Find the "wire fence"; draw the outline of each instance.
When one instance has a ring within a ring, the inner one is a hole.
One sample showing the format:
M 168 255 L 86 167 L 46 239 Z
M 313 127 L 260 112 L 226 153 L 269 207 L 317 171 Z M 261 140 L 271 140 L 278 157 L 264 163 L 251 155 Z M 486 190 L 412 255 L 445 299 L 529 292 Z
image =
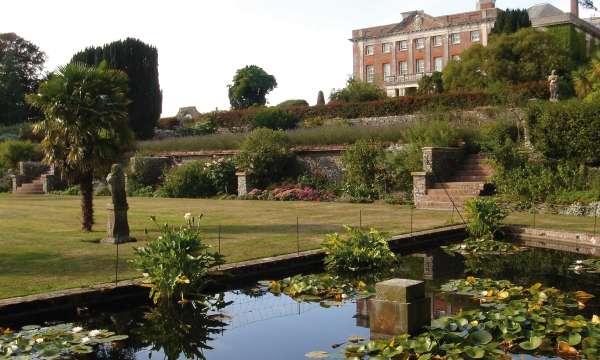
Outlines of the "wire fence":
M 583 232 L 595 236 L 599 233 L 600 202 L 589 205 L 580 204 L 564 205 L 534 204 L 527 207 L 529 208 L 512 208 L 506 222 L 509 225 L 523 226 L 546 229 L 553 229 L 565 231 Z

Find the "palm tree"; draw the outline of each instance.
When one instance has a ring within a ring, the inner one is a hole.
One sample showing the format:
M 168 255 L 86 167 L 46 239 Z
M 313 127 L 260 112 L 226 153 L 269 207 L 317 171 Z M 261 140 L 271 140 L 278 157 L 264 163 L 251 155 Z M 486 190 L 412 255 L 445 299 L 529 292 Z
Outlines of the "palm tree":
M 44 137 L 41 146 L 45 154 L 45 161 L 57 167 L 65 178 L 71 182 L 79 184 L 82 200 L 82 231 L 91 231 L 93 223 L 93 176 L 104 176 L 108 171 L 111 164 L 117 161 L 132 143 L 133 136 L 128 126 L 127 106 L 129 102 L 126 96 L 128 80 L 127 75 L 121 71 L 106 69 L 106 63 L 94 68 L 78 63 L 73 63 L 59 68 L 44 82 L 39 87 L 38 93 L 29 95 L 26 99 L 32 106 L 41 110 L 45 116 L 44 120 L 35 126 L 34 131 Z

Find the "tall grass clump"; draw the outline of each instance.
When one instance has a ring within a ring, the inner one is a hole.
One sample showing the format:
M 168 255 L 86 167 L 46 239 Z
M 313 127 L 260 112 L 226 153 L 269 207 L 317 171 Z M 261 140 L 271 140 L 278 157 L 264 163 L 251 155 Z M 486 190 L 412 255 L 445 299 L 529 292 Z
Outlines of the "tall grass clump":
M 169 152 L 188 151 L 217 150 L 222 150 L 239 149 L 241 142 L 245 139 L 246 134 L 238 134 L 228 133 L 226 134 L 215 134 L 200 136 L 170 138 L 161 140 L 155 140 L 141 141 L 137 142 L 136 149 L 139 154 L 152 154 Z

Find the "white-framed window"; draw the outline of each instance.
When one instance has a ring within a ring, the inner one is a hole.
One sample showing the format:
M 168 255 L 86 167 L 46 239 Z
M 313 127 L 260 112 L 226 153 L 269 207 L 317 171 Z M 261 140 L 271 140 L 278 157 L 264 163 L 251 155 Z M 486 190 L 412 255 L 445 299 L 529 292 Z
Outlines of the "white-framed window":
M 425 47 L 425 40 L 424 38 L 420 38 L 415 40 L 415 48 L 418 49 L 424 49 Z
M 385 78 L 391 76 L 391 65 L 390 63 L 386 63 L 384 64 L 383 65 L 383 73 Z
M 417 59 L 416 62 L 416 73 L 425 73 L 425 60 L 423 59 Z
M 441 57 L 435 57 L 434 60 L 434 70 L 437 72 L 441 72 L 443 69 L 443 58 Z
M 461 59 L 460 55 L 453 55 L 452 58 L 452 60 L 456 61 L 460 61 Z
M 385 53 L 391 53 L 393 49 L 393 43 L 384 43 L 382 46 L 382 52 Z
M 375 78 L 375 69 L 373 65 L 367 65 L 366 68 L 366 76 L 367 82 L 371 83 L 374 82 Z
M 374 55 L 375 51 L 375 49 L 373 45 L 369 45 L 367 46 L 366 47 L 366 54 L 367 56 L 371 56 Z
M 475 30 L 470 32 L 471 42 L 479 42 L 480 40 L 480 32 L 479 30 Z
M 461 43 L 460 34 L 461 33 L 453 33 L 450 35 L 452 44 L 459 44 Z
M 408 62 L 404 61 L 399 63 L 400 75 L 407 75 L 408 73 Z
M 433 36 L 432 40 L 434 48 L 435 47 L 443 46 L 442 45 L 442 36 L 440 35 L 436 35 L 438 36 Z
M 402 51 L 407 51 L 408 49 L 408 41 L 406 40 L 401 40 L 399 43 L 399 49 Z

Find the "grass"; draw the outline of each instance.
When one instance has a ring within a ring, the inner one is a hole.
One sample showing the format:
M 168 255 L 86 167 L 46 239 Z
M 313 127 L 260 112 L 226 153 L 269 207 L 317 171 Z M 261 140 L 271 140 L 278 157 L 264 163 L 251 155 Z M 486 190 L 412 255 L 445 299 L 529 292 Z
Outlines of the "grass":
M 148 219 L 154 215 L 160 223 L 182 224 L 184 213 L 205 214 L 201 222 L 208 243 L 218 249 L 218 229 L 221 224 L 221 251 L 229 262 L 234 262 L 296 252 L 299 244 L 301 250 L 318 248 L 325 234 L 342 230 L 342 224 L 359 225 L 361 218 L 363 227 L 374 227 L 393 235 L 410 232 L 410 208 L 383 204 L 367 204 L 215 200 L 144 198 L 130 198 L 129 218 L 132 234 L 139 242 L 119 246 L 119 279 L 134 278 L 138 273 L 126 262 L 133 257 L 133 247 L 142 245 L 149 239 L 157 236 L 156 226 Z M 5 298 L 109 282 L 115 280 L 116 246 L 98 243 L 105 236 L 106 206 L 109 201 L 106 197 L 95 198 L 96 224 L 92 233 L 79 232 L 79 198 L 72 196 L 14 196 L 0 193 L 0 298 Z M 536 227 L 594 232 L 594 218 L 551 215 L 536 215 Z M 422 230 L 450 224 L 450 212 L 415 210 L 413 214 L 413 230 Z M 534 217 L 527 213 L 512 213 L 506 221 L 511 224 L 532 225 Z M 459 219 L 454 213 L 454 221 Z
M 387 127 L 345 126 L 327 126 L 312 128 L 290 130 L 286 132 L 293 146 L 311 146 L 352 144 L 359 139 L 372 139 L 383 142 L 395 142 L 403 140 L 408 125 L 396 125 Z M 238 149 L 246 134 L 213 134 L 212 135 L 172 138 L 157 140 L 141 141 L 137 143 L 137 152 L 144 154 L 153 154 L 167 152 L 213 150 L 223 150 Z
M 299 223 L 299 242 L 301 250 L 318 248 L 326 233 L 342 230 L 341 224 L 359 225 L 361 214 L 363 227 L 373 227 L 394 234 L 410 232 L 410 210 L 404 207 L 381 204 L 368 204 L 247 201 L 135 198 L 130 198 L 129 218 L 132 234 L 139 242 L 119 246 L 119 279 L 134 278 L 138 274 L 126 261 L 132 257 L 134 246 L 140 246 L 150 238 L 157 236 L 156 227 L 148 218 L 154 215 L 160 223 L 182 224 L 184 213 L 204 214 L 202 221 L 208 243 L 218 248 L 218 226 L 221 225 L 221 250 L 228 263 L 295 252 L 298 246 L 296 228 L 297 218 Z M 79 197 L 61 196 L 16 196 L 0 194 L 0 298 L 5 298 L 109 282 L 115 280 L 116 246 L 98 243 L 105 236 L 106 208 L 109 198 L 95 198 L 96 224 L 92 233 L 80 233 L 79 228 Z M 450 213 L 437 211 L 414 211 L 413 230 L 427 229 L 447 224 Z

